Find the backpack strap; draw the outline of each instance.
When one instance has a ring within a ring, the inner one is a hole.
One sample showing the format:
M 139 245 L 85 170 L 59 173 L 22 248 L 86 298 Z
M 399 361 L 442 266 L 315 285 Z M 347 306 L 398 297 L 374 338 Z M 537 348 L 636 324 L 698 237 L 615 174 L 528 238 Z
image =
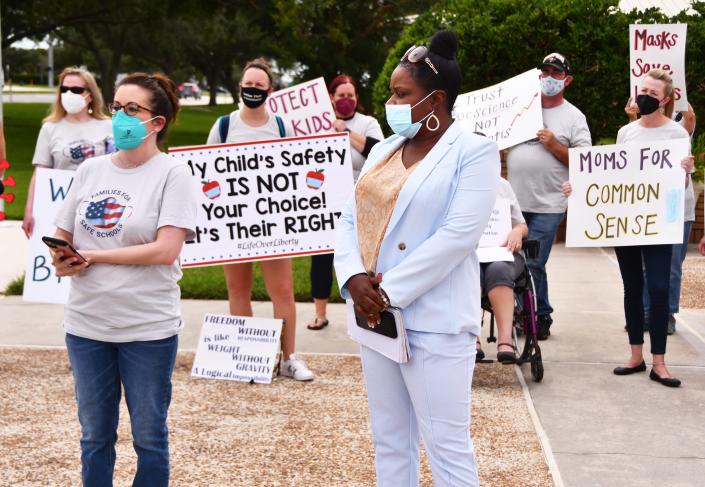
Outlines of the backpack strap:
M 281 117 L 275 114 L 275 118 L 278 126 L 280 139 L 286 137 L 286 132 L 285 128 L 284 123 Z
M 219 128 L 220 142 L 225 144 L 229 130 L 230 118 L 230 114 L 219 117 L 219 124 Z

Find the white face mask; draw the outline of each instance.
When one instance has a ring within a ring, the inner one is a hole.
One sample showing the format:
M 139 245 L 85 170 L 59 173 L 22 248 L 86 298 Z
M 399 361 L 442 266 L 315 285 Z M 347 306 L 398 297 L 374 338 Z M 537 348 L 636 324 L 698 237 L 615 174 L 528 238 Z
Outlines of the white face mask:
M 542 93 L 546 96 L 554 96 L 560 93 L 564 89 L 565 85 L 565 79 L 558 80 L 550 76 L 541 78 L 541 85 Z
M 61 93 L 61 101 L 62 105 L 68 114 L 76 114 L 80 112 L 85 108 L 87 104 L 87 100 L 83 95 L 77 94 L 71 92 Z

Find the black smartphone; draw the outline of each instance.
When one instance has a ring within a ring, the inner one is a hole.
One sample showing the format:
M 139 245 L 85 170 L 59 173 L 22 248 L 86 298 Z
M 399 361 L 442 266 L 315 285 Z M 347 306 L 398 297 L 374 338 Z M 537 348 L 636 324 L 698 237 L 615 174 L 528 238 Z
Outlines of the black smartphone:
M 396 339 L 398 336 L 394 315 L 388 311 L 383 311 L 380 313 L 381 323 L 373 328 L 369 326 L 366 316 L 355 313 L 356 323 L 358 327 L 392 338 Z
M 74 254 L 83 261 L 87 262 L 85 258 L 68 242 L 62 239 L 54 238 L 56 237 L 43 236 L 42 241 L 49 247 L 53 249 L 62 248 L 67 248 Z

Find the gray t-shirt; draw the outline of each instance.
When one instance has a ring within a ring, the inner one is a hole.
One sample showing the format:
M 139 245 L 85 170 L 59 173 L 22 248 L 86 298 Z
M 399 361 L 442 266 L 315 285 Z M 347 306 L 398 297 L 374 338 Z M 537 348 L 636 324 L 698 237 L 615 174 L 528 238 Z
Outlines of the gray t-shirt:
M 74 170 L 85 160 L 98 156 L 115 152 L 111 119 L 99 120 L 93 118 L 89 121 L 76 123 L 62 119 L 57 122 L 45 122 L 40 129 L 32 162 L 33 165 L 39 165 L 61 170 Z
M 521 208 L 519 204 L 516 196 L 511 186 L 507 180 L 503 178 L 500 178 L 500 184 L 498 187 L 497 198 L 509 199 L 510 203 L 511 223 L 513 227 L 519 224 L 525 223 Z
M 654 128 L 650 128 L 644 127 L 638 120 L 621 127 L 618 133 L 616 143 L 620 144 L 637 141 L 646 141 L 665 140 L 681 138 L 686 138 L 690 139 L 688 132 L 681 124 L 672 120 L 662 126 Z M 695 221 L 695 201 L 692 180 L 689 180 L 688 186 L 685 191 L 684 200 L 684 221 Z
M 239 143 L 256 142 L 266 140 L 273 140 L 281 138 L 279 128 L 275 116 L 270 114 L 267 123 L 261 126 L 255 127 L 247 124 L 241 119 L 239 109 L 230 114 L 229 128 L 225 143 Z M 217 119 L 210 131 L 207 140 L 207 144 L 211 145 L 221 143 L 219 128 L 219 119 Z M 284 123 L 286 137 L 293 137 L 293 130 L 290 125 L 286 120 L 282 119 Z
M 384 138 L 379 122 L 373 117 L 356 112 L 353 117 L 348 120 L 343 120 L 349 130 L 363 135 L 366 137 L 371 137 L 381 142 Z M 351 156 L 353 168 L 353 173 L 354 181 L 357 181 L 358 178 L 366 160 L 365 156 L 354 148 L 351 143 Z
M 197 205 L 197 185 L 186 165 L 163 153 L 159 153 L 142 165 L 133 169 L 121 169 L 114 165 L 109 155 L 92 159 L 79 166 L 71 188 L 55 222 L 58 227 L 73 234 L 73 242 L 76 249 L 114 249 L 155 242 L 158 228 L 172 226 L 188 229 L 187 240 L 195 237 Z M 127 265 L 95 264 L 72 278 L 69 299 L 65 309 L 64 328 L 67 333 L 91 339 L 110 342 L 142 341 L 164 339 L 178 333 L 183 327 L 180 314 L 180 290 L 177 283 L 182 275 L 179 262 L 166 265 Z
M 562 193 L 562 184 L 569 179 L 568 167 L 555 158 L 536 138 L 510 148 L 507 157 L 508 179 L 517 197 L 523 211 L 535 213 L 564 213 L 567 207 L 567 200 Z M 591 138 L 586 119 L 582 112 L 566 100 L 561 105 L 548 109 L 542 109 L 544 127 L 553 132 L 558 141 L 569 148 L 591 146 Z

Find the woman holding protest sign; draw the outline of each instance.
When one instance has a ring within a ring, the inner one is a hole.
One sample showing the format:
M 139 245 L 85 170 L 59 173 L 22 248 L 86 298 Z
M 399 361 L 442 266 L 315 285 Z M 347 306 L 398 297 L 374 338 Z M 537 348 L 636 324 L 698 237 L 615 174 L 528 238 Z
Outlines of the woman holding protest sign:
M 266 98 L 273 92 L 273 76 L 270 64 L 265 59 L 259 58 L 247 63 L 244 67 L 240 84 L 242 103 L 239 109 L 226 116 L 220 117 L 212 127 L 207 140 L 208 144 L 254 142 L 294 136 L 292 130 L 280 116 L 270 114 L 265 107 Z M 282 358 L 280 370 L 283 375 L 302 381 L 312 380 L 315 376 L 308 368 L 305 362 L 295 356 L 296 309 L 294 298 L 292 268 L 292 259 L 273 259 L 259 262 L 267 291 L 272 301 L 274 317 L 284 321 L 282 336 Z M 225 265 L 224 269 L 229 301 L 230 314 L 238 316 L 253 316 L 251 301 L 253 278 L 253 263 L 241 263 Z
M 44 118 L 37 141 L 32 163 L 35 168 L 49 168 L 75 171 L 81 163 L 90 158 L 113 152 L 115 148 L 112 135 L 111 121 L 104 111 L 102 95 L 92 74 L 84 69 L 76 67 L 67 67 L 60 73 L 58 81 L 59 86 L 49 115 Z M 30 181 L 22 227 L 27 237 L 31 237 L 34 227 L 34 217 L 33 206 L 36 170 Z
M 381 312 L 390 307 L 400 309 L 411 355 L 407 363 L 399 363 L 363 344 L 361 354 L 376 452 L 377 486 L 418 485 L 419 431 L 429 457 L 435 486 L 478 486 L 479 482 L 469 430 L 471 385 L 475 359 L 475 341 L 480 332 L 480 277 L 476 248 L 494 205 L 501 166 L 496 143 L 461 128 L 450 115 L 461 86 L 461 72 L 456 60 L 457 38 L 450 30 L 436 33 L 428 46 L 411 46 L 403 56 L 390 78 L 391 95 L 386 105 L 387 122 L 396 134 L 374 146 L 368 157 L 353 195 L 341 213 L 335 250 L 335 266 L 343 297 L 351 299 L 359 322 L 373 329 L 381 324 Z
M 196 186 L 187 167 L 161 151 L 159 147 L 179 109 L 178 97 L 174 83 L 163 75 L 135 73 L 122 78 L 110 106 L 114 139 L 119 152 L 95 158 L 81 165 L 56 221 L 56 236 L 69 244 L 54 241 L 53 262 L 58 276 L 71 276 L 71 288 L 64 319 L 67 349 L 73 371 L 82 435 L 81 441 L 83 486 L 112 486 L 121 389 L 125 392 L 137 459 L 137 469 L 133 485 L 148 487 L 169 485 L 169 462 L 167 413 L 171 398 L 171 377 L 175 361 L 179 333 L 183 327 L 180 312 L 180 291 L 177 282 L 182 276 L 178 260 L 184 241 L 195 236 L 197 201 Z
M 673 245 L 641 245 L 615 247 L 624 287 L 624 306 L 631 353 L 630 359 L 623 365 L 614 369 L 615 375 L 627 375 L 647 370 L 643 355 L 644 306 L 642 297 L 644 284 L 650 300 L 649 317 L 652 361 L 651 379 L 669 387 L 678 387 L 681 381 L 672 377 L 665 364 L 665 358 L 669 309 L 669 282 Z M 617 136 L 617 143 L 688 138 L 690 134 L 679 124 L 672 120 L 674 101 L 673 80 L 664 70 L 655 69 L 648 72 L 640 86 L 636 100 L 641 118 L 621 128 Z M 693 156 L 688 156 L 680 163 L 685 170 L 684 185 L 688 186 L 690 182 L 689 176 L 694 164 Z
M 370 151 L 374 145 L 384 138 L 380 125 L 374 117 L 362 114 L 358 110 L 359 106 L 356 82 L 349 75 L 341 74 L 336 77 L 329 83 L 328 90 L 337 118 L 332 125 L 337 132 L 348 132 L 350 140 L 354 182 L 358 179 L 360 172 Z M 311 293 L 314 300 L 316 316 L 307 326 L 310 330 L 321 330 L 329 324 L 326 313 L 328 301 L 333 281 L 333 254 L 319 254 L 311 257 Z

